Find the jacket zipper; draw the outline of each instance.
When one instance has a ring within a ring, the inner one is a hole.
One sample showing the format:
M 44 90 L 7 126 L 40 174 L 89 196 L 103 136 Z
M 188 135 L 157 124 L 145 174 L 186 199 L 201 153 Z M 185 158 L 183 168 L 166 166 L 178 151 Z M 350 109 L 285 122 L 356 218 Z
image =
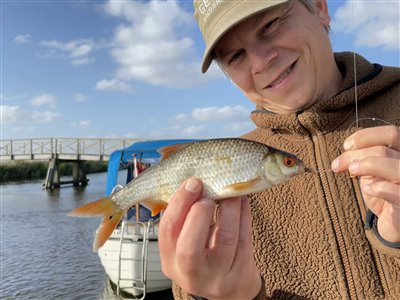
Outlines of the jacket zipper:
M 383 268 L 379 253 L 378 252 L 375 248 L 371 247 L 372 254 L 374 258 L 375 261 L 378 274 L 380 280 L 384 295 L 388 295 L 387 290 L 388 292 L 388 288 L 386 278 L 383 271 Z M 366 220 L 367 210 L 365 206 L 361 191 L 358 183 L 358 179 L 357 178 L 353 178 L 353 184 L 357 199 L 357 200 L 359 204 L 363 220 Z
M 339 220 L 336 210 L 334 206 L 334 202 L 331 195 L 327 177 L 325 172 L 318 172 L 319 176 L 323 189 L 328 209 L 332 219 L 332 222 L 337 241 L 345 275 L 349 292 L 350 299 L 357 299 L 357 296 L 349 262 L 343 236 L 340 229 Z M 308 124 L 308 122 L 304 119 L 302 115 L 298 115 L 300 121 L 310 134 L 314 145 L 316 161 L 318 171 L 325 170 L 322 159 L 322 156 L 320 148 L 320 143 L 317 135 Z

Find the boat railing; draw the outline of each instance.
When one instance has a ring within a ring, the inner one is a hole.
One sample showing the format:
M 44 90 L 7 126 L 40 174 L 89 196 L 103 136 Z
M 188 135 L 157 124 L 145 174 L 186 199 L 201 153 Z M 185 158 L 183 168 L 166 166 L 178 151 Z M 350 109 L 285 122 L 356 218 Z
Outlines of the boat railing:
M 117 290 L 117 296 L 121 298 L 121 288 L 125 288 L 125 286 L 121 287 L 121 281 L 127 282 L 125 281 L 131 282 L 133 288 L 139 292 L 142 292 L 140 298 L 134 298 L 136 299 L 143 300 L 146 295 L 147 274 L 147 270 L 148 260 L 147 262 L 149 233 L 150 226 L 154 232 L 154 226 L 146 223 L 135 221 L 129 221 L 124 219 L 121 225 L 120 248 L 119 247 L 118 267 Z M 121 275 L 122 271 L 121 269 L 122 261 L 137 261 L 137 259 L 122 256 L 122 251 L 123 245 L 127 240 L 131 240 L 130 237 L 125 237 L 128 233 L 128 228 L 133 226 L 135 234 L 136 235 L 142 236 L 135 241 L 135 243 L 141 243 L 141 255 L 140 278 L 123 278 Z

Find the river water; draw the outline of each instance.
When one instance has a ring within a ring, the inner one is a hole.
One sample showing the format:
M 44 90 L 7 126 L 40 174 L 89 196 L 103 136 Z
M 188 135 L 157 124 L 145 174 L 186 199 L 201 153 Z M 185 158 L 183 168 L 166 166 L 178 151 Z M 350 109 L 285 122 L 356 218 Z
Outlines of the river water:
M 106 173 L 89 174 L 89 185 L 83 188 L 79 187 L 65 186 L 55 190 L 42 190 L 42 181 L 17 184 L 6 184 L 1 186 L 1 254 L 0 299 L 117 299 L 110 287 L 104 270 L 97 255 L 91 251 L 95 231 L 100 224 L 101 218 L 76 218 L 68 217 L 67 213 L 76 207 L 104 196 L 106 185 Z

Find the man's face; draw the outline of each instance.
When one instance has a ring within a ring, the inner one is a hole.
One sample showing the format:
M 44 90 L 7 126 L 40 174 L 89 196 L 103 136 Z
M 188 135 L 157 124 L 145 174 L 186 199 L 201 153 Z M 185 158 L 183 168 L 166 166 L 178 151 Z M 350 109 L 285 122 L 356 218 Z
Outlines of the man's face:
M 311 13 L 304 5 L 297 1 L 291 1 L 260 14 L 247 19 L 230 30 L 218 41 L 214 51 L 225 72 L 250 100 L 270 111 L 283 114 L 298 111 L 309 107 L 317 101 L 333 96 L 339 87 L 338 77 L 339 72 L 335 63 L 328 35 L 324 27 L 329 25 L 330 19 L 325 1 L 317 1 L 316 13 Z

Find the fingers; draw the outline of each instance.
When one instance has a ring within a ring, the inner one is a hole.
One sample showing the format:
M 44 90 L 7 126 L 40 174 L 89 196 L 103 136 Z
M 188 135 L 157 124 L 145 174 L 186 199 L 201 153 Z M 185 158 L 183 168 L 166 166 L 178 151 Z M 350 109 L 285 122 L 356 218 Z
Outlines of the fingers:
M 387 180 L 394 181 L 400 181 L 400 160 L 391 158 L 370 157 L 359 161 L 355 161 L 350 164 L 348 168 L 350 173 L 356 176 L 371 176 L 383 178 Z
M 346 139 L 343 146 L 346 151 L 350 150 L 361 149 L 375 146 L 380 145 L 386 146 L 394 150 L 400 151 L 400 129 L 394 126 L 378 126 L 380 127 L 375 127 L 363 129 L 358 131 Z
M 252 236 L 252 218 L 250 206 L 249 201 L 246 197 L 241 197 L 241 217 L 239 233 L 239 237 L 236 255 L 232 269 L 237 268 L 241 268 L 241 263 L 252 258 L 253 257 Z
M 220 201 L 218 215 L 214 224 L 215 210 L 215 202 L 207 199 L 200 199 L 201 189 L 195 188 L 191 192 L 186 190 L 183 184 L 174 195 L 161 220 L 159 231 L 159 246 L 163 272 L 183 288 L 186 292 L 209 298 L 232 299 L 236 297 L 240 299 L 256 296 L 261 287 L 261 278 L 253 258 L 252 250 L 250 206 L 246 198 L 231 198 Z
M 331 166 L 333 171 L 338 172 L 342 172 L 348 170 L 350 165 L 355 162 L 364 160 L 368 158 L 375 157 L 388 158 L 400 160 L 400 152 L 387 147 L 381 146 L 374 146 L 366 149 L 346 151 L 332 162 Z M 353 174 L 356 175 L 358 174 Z
M 239 237 L 241 214 L 241 197 L 233 198 L 226 199 L 220 202 L 219 211 L 211 241 L 210 248 L 210 264 L 217 264 L 224 270 L 229 271 L 235 257 Z
M 187 215 L 185 223 L 178 239 L 176 251 L 176 257 L 179 257 L 180 272 L 189 276 L 196 276 L 202 268 L 200 267 L 205 263 L 208 246 L 210 224 L 214 216 L 215 205 L 215 201 L 208 199 L 201 199 L 194 204 Z
M 175 252 L 177 240 L 181 231 L 187 215 L 189 212 L 193 204 L 199 199 L 202 192 L 202 186 L 201 181 L 195 178 L 190 178 L 182 184 L 175 193 L 170 202 L 161 219 L 159 229 L 159 245 L 161 258 L 163 269 L 167 270 L 172 267 L 173 261 L 171 258 Z
M 368 184 L 362 186 L 362 191 L 371 199 L 384 199 L 388 201 L 396 207 L 400 208 L 400 185 L 398 184 L 386 181 L 379 181 L 374 183 Z M 377 214 L 381 213 L 379 210 Z M 372 200 L 369 201 L 372 202 Z M 370 205 L 373 206 L 373 204 Z

